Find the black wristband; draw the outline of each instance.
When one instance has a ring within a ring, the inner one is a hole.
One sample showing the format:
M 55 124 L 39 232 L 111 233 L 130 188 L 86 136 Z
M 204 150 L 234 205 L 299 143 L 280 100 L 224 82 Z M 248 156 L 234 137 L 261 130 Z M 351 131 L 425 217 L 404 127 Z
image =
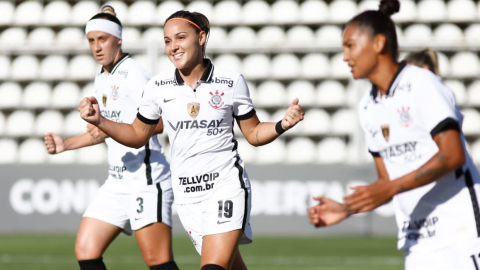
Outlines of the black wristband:
M 282 120 L 280 120 L 275 126 L 275 130 L 277 133 L 281 135 L 282 134 L 287 130 L 283 129 L 282 124 L 281 126 Z

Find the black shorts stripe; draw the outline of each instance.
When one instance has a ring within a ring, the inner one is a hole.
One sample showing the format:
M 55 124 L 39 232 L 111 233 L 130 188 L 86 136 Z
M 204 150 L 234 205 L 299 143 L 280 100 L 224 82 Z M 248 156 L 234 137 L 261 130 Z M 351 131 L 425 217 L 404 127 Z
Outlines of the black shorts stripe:
M 162 215 L 162 208 L 163 204 L 162 199 L 163 199 L 162 194 L 163 196 L 163 191 L 159 182 L 158 184 L 157 182 L 156 186 L 158 191 L 157 204 L 157 222 L 163 222 Z
M 242 231 L 245 231 L 247 218 L 248 212 L 248 191 L 245 187 L 244 189 L 245 195 L 245 206 L 244 204 L 245 209 L 244 212 L 244 216 L 242 224 Z
M 146 171 L 147 185 L 152 185 L 153 181 L 152 180 L 152 171 L 150 162 L 150 158 L 151 152 L 149 146 L 149 141 L 145 146 L 145 155 L 144 162 L 146 166 Z
M 237 150 L 238 148 L 238 141 L 234 139 L 232 139 L 232 143 L 234 144 L 232 150 L 232 152 Z
M 239 163 L 240 162 L 240 158 L 238 155 L 236 156 L 235 167 L 238 169 L 239 173 L 239 178 L 240 184 L 242 189 L 246 189 L 245 184 L 243 180 L 243 169 Z
M 239 179 L 241 187 L 244 191 L 245 192 L 245 196 L 244 215 L 242 225 L 242 231 L 245 231 L 246 221 L 247 221 L 248 207 L 248 191 L 246 187 L 245 188 L 245 183 L 243 179 L 243 175 L 244 171 L 240 164 L 239 165 L 240 157 L 238 156 L 236 157 L 235 166 L 239 172 Z
M 476 224 L 477 234 L 478 237 L 480 237 L 480 210 L 474 186 L 473 180 L 471 175 L 470 170 L 467 169 L 464 175 L 465 175 L 465 179 L 466 185 L 469 191 L 473 208 L 474 216 Z

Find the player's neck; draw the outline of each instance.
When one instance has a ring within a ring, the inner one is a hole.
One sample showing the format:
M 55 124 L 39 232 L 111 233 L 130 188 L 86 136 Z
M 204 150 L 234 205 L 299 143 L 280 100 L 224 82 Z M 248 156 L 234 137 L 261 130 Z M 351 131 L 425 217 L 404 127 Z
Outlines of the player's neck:
M 202 61 L 198 62 L 193 68 L 186 68 L 179 70 L 181 76 L 185 83 L 191 87 L 193 89 L 198 81 L 202 76 L 206 68 L 202 58 Z
M 119 50 L 118 50 L 113 61 L 109 64 L 108 65 L 104 65 L 103 68 L 105 72 L 105 74 L 108 74 L 111 70 L 113 67 L 119 60 L 123 55 L 123 53 L 121 49 Z
M 389 58 L 384 61 L 379 61 L 379 63 L 375 69 L 368 78 L 377 88 L 379 90 L 381 97 L 387 93 L 390 86 L 399 67 L 399 64 L 395 62 Z

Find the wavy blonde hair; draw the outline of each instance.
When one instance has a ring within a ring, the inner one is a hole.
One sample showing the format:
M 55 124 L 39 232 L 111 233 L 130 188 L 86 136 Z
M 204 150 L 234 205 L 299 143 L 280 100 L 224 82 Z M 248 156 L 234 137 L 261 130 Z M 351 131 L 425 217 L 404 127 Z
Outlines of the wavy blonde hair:
M 440 77 L 441 75 L 439 70 L 437 53 L 432 49 L 428 47 L 423 50 L 419 51 L 415 51 L 411 52 L 407 55 L 405 59 L 407 63 L 421 67 L 427 66 L 429 70 L 436 74 L 436 75 Z

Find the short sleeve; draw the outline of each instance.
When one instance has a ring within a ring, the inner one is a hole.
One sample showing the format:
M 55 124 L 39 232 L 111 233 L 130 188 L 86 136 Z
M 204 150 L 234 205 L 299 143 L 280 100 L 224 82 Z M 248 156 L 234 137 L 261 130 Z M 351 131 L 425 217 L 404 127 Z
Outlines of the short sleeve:
M 432 75 L 430 76 L 426 76 L 421 79 L 419 77 L 412 85 L 412 91 L 414 91 L 414 103 L 416 103 L 416 112 L 418 113 L 419 121 L 424 128 L 430 133 L 432 137 L 441 132 L 448 129 L 454 129 L 459 130 L 457 109 L 455 103 L 454 93 L 444 85 L 439 79 Z
M 144 90 L 139 109 L 137 116 L 139 120 L 147 124 L 153 125 L 158 123 L 162 113 L 162 111 L 157 100 L 160 89 L 155 85 L 155 80 L 151 79 L 146 85 Z
M 234 117 L 239 120 L 244 120 L 250 118 L 256 114 L 254 108 L 250 95 L 248 87 L 242 75 L 240 76 L 234 90 L 233 95 L 233 109 Z

